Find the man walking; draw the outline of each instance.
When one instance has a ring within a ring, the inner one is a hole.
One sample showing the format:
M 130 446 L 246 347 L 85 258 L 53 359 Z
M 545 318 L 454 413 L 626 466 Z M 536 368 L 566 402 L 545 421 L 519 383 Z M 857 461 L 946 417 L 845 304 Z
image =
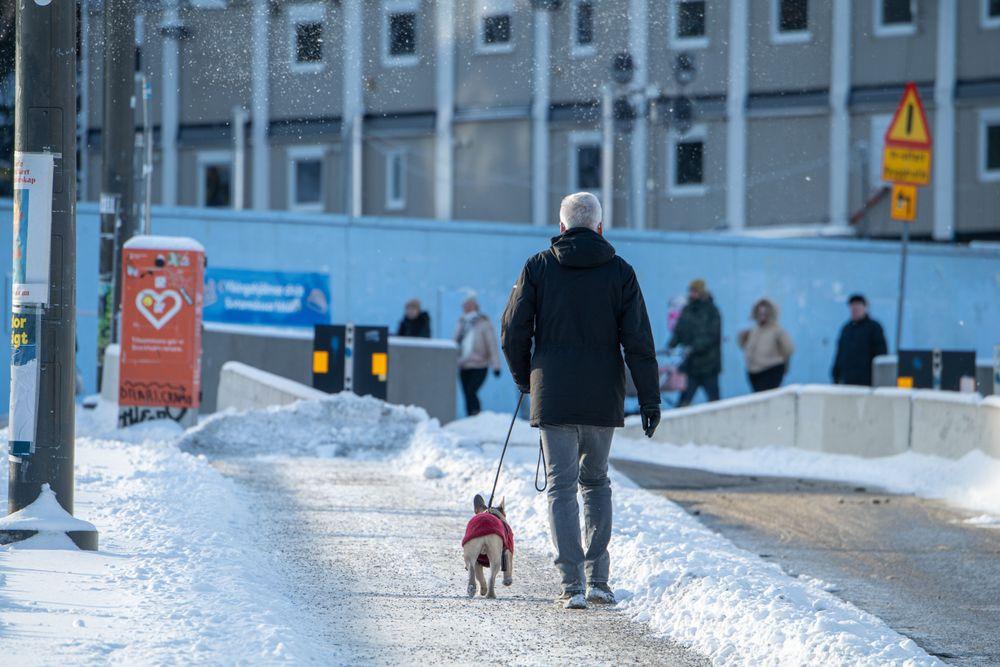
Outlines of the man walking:
M 855 294 L 849 297 L 850 319 L 842 328 L 839 337 L 831 375 L 835 384 L 872 386 L 872 362 L 876 356 L 887 354 L 887 345 L 882 326 L 868 315 L 868 303 L 862 294 Z
M 550 248 L 528 259 L 514 287 L 502 319 L 502 347 L 518 390 L 531 395 L 531 424 L 540 428 L 549 479 L 548 494 L 550 526 L 562 588 L 561 600 L 567 609 L 585 609 L 588 602 L 615 604 L 615 595 L 608 585 L 612 510 L 608 460 L 614 428 L 623 426 L 626 363 L 638 391 L 643 429 L 650 438 L 660 421 L 658 372 L 652 335 L 643 297 L 633 269 L 603 237 L 602 208 L 595 195 L 578 192 L 563 199 L 560 209 L 560 235 L 554 237 Z M 582 488 L 586 541 L 582 545 L 577 492 Z
M 680 345 L 686 347 L 686 355 L 679 369 L 687 374 L 687 385 L 678 400 L 677 407 L 683 407 L 689 405 L 699 387 L 703 387 L 709 402 L 719 400 L 718 376 L 721 371 L 721 317 L 704 280 L 696 279 L 689 284 L 688 304 L 684 307 L 668 344 L 668 350 Z

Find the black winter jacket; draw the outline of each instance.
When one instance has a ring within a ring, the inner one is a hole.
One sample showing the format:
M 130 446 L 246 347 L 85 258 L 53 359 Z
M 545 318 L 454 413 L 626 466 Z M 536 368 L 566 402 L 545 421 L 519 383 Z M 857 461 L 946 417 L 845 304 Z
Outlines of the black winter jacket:
M 625 385 L 622 349 L 637 390 L 641 407 L 660 405 L 660 399 L 654 343 L 643 297 L 633 269 L 600 234 L 585 228 L 573 228 L 552 239 L 552 247 L 530 258 L 521 272 L 502 317 L 502 347 L 516 385 L 531 396 L 531 424 L 536 426 L 543 423 L 606 426 L 623 426 Z
M 692 301 L 685 306 L 677 322 L 668 347 L 672 348 L 679 345 L 683 345 L 689 348 L 681 369 L 690 375 L 698 377 L 717 375 L 721 372 L 721 316 L 710 294 L 703 298 Z
M 837 349 L 831 374 L 835 384 L 872 386 L 872 363 L 875 357 L 887 353 L 887 346 L 882 326 L 877 322 L 866 315 L 863 319 L 856 321 L 850 320 L 843 326 L 838 340 Z
M 430 319 L 428 313 L 422 310 L 416 318 L 410 319 L 405 317 L 400 321 L 397 336 L 431 338 Z

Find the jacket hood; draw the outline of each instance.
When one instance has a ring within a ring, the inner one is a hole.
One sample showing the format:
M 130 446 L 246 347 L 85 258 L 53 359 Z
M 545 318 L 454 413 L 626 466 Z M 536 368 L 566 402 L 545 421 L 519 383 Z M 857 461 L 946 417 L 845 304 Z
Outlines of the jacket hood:
M 752 307 L 750 315 L 750 319 L 756 321 L 756 313 L 759 307 L 765 308 L 767 312 L 767 324 L 777 323 L 780 312 L 776 304 L 769 299 L 765 298 L 761 298 Z
M 612 260 L 616 254 L 612 245 L 596 232 L 587 228 L 572 228 L 561 234 L 552 238 L 551 250 L 555 258 L 562 266 L 574 268 L 592 268 L 603 265 Z

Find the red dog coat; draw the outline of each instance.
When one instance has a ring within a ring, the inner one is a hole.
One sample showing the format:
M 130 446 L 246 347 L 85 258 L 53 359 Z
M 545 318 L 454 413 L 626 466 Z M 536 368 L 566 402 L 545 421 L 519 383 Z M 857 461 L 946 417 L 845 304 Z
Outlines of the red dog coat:
M 506 523 L 495 515 L 487 511 L 474 515 L 468 523 L 462 542 L 463 547 L 467 542 L 473 539 L 490 535 L 500 535 L 503 540 L 504 550 L 513 553 L 514 549 L 514 540 L 512 531 Z M 484 554 L 480 554 L 476 561 L 487 568 L 490 564 L 488 557 Z

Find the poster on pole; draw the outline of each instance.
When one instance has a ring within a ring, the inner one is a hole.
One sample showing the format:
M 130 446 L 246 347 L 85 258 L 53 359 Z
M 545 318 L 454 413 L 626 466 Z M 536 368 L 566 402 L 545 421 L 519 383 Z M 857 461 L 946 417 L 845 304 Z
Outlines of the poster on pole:
M 48 301 L 49 283 L 54 155 L 50 153 L 15 152 L 13 193 L 14 197 L 13 236 L 13 303 L 25 305 L 46 305 Z
M 9 421 L 9 454 L 16 457 L 29 456 L 35 452 L 36 429 L 39 398 L 40 365 L 39 356 L 40 311 L 23 309 L 15 307 L 11 318 L 11 367 Z

